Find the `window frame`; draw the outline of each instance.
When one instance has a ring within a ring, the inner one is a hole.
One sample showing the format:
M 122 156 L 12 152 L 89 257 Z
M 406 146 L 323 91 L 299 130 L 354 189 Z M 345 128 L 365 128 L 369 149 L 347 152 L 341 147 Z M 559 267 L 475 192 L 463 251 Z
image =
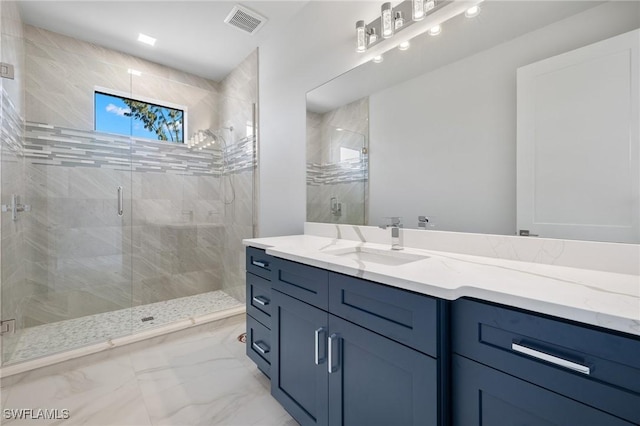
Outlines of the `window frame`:
M 177 142 L 165 141 L 157 139 L 141 138 L 140 139 L 150 140 L 156 142 L 160 142 L 169 143 L 177 145 L 187 145 L 188 136 L 188 110 L 187 106 L 143 96 L 139 96 L 133 97 L 130 93 L 100 86 L 94 86 L 92 99 L 93 107 L 93 127 L 95 132 L 109 133 L 101 131 L 96 128 L 97 119 L 96 100 L 96 94 L 101 94 L 118 97 L 134 101 L 143 102 L 154 106 L 182 111 L 183 115 L 182 120 L 182 142 Z M 138 138 L 130 134 L 111 133 L 123 136 L 127 136 L 133 138 Z

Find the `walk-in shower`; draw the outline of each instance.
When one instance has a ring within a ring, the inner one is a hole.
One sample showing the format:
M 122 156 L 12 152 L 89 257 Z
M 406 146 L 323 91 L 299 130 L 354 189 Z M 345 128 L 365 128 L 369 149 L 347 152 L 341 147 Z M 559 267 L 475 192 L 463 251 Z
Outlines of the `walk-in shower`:
M 0 311 L 4 332 L 0 338 L 3 366 L 9 365 L 125 336 L 178 321 L 231 309 L 241 310 L 245 299 L 243 239 L 254 235 L 255 118 L 257 53 L 251 55 L 219 83 L 22 23 L 14 2 L 2 2 L 1 62 L 14 65 L 14 79 L 0 79 L 2 144 L 0 154 L 0 201 L 7 211 L 0 214 L 0 291 Z M 100 113 L 108 120 L 129 120 L 124 132 L 96 130 Z M 168 130 L 174 132 L 176 140 L 138 136 L 145 131 L 160 134 Z M 107 93 L 124 103 L 100 104 L 95 93 Z M 163 122 L 157 121 L 153 112 L 172 114 Z M 14 199 L 22 208 L 12 209 Z

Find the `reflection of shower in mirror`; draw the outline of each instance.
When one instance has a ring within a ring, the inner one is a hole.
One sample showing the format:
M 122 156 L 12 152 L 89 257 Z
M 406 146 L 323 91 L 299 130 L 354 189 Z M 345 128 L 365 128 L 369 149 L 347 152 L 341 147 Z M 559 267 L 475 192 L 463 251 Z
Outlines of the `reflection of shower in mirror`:
M 334 216 L 341 216 L 342 212 L 342 203 L 338 202 L 337 198 L 335 197 L 331 197 L 330 202 L 330 206 L 331 214 Z

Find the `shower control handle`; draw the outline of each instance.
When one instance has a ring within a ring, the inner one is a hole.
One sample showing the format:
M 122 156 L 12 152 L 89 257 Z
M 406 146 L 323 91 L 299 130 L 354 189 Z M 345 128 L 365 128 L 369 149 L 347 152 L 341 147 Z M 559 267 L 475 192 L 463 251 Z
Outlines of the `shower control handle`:
M 117 212 L 118 216 L 123 216 L 123 187 L 118 185 L 117 190 L 118 203 Z

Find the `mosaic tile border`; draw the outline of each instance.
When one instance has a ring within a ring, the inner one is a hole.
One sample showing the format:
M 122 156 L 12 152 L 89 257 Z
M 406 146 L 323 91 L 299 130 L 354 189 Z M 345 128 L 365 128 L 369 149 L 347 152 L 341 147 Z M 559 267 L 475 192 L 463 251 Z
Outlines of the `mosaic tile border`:
M 256 164 L 255 147 L 255 137 L 246 137 L 225 146 L 224 153 L 219 149 L 210 149 L 194 150 L 183 144 L 174 144 L 143 139 L 131 138 L 127 136 L 59 127 L 41 123 L 27 122 L 25 128 L 24 156 L 33 164 L 54 166 L 107 168 L 137 172 L 145 172 L 176 173 L 184 175 L 205 176 L 219 176 L 224 172 L 234 173 L 254 168 Z
M 355 182 L 366 182 L 368 179 L 368 156 L 363 156 L 363 158 L 355 160 L 350 160 L 339 163 L 317 164 L 319 163 L 307 163 L 307 185 L 315 186 L 337 184 Z
M 1 129 L 2 149 L 7 149 L 12 152 L 18 157 L 22 157 L 23 153 L 23 136 L 24 121 L 18 112 L 10 97 L 4 88 L 2 88 L 2 124 Z

